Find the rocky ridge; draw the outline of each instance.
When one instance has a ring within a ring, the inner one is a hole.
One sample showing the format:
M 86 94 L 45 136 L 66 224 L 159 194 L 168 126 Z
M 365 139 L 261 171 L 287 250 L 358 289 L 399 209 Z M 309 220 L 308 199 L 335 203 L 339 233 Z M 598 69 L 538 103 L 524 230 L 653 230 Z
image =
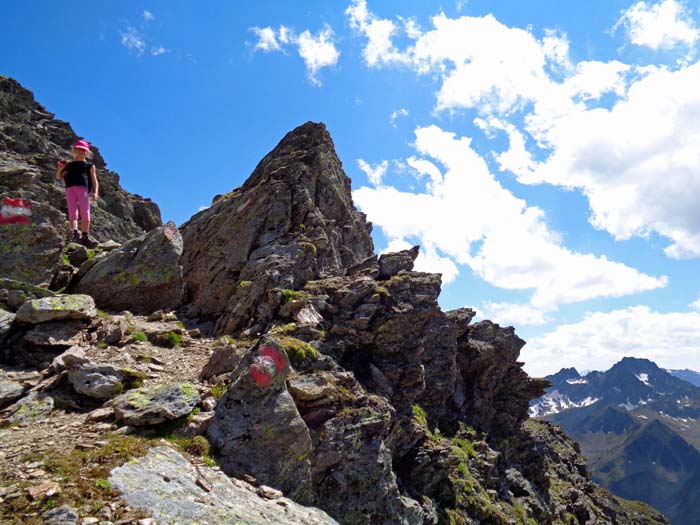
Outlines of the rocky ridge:
M 309 122 L 292 131 L 267 155 L 242 187 L 222 197 L 181 227 L 182 255 L 167 264 L 173 274 L 181 269 L 183 293 L 167 295 L 169 304 L 151 305 L 140 316 L 106 304 L 101 296 L 137 294 L 144 270 L 136 264 L 133 278 L 104 278 L 101 294 L 57 295 L 6 278 L 4 310 L 0 310 L 0 355 L 4 429 L 0 430 L 0 515 L 10 523 L 50 523 L 58 514 L 83 523 L 216 523 L 224 517 L 252 523 L 433 524 L 590 523 L 643 524 L 668 522 L 650 507 L 617 499 L 591 482 L 577 447 L 556 426 L 527 420 L 528 402 L 542 394 L 547 382 L 527 377 L 517 359 L 524 342 L 510 329 L 485 321 L 473 323 L 474 311 L 466 308 L 444 313 L 439 307 L 440 275 L 412 271 L 418 248 L 378 257 L 373 253 L 369 225 L 352 204 L 350 185 L 324 125 Z M 123 260 L 133 248 L 104 253 L 97 262 L 82 261 L 68 288 L 76 290 L 106 259 Z M 168 457 L 183 475 L 166 472 L 162 459 Z M 178 237 L 172 230 L 162 241 L 176 246 Z

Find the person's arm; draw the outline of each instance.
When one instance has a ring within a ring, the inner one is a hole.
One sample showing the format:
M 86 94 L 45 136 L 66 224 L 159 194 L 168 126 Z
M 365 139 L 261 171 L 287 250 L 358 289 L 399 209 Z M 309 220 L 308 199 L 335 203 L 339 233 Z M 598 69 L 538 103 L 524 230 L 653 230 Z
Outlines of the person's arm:
M 63 179 L 65 175 L 64 171 L 66 166 L 66 161 L 62 160 L 59 160 L 57 164 L 57 168 L 55 176 L 57 181 L 58 180 L 62 180 Z
M 93 201 L 97 200 L 99 193 L 99 183 L 97 177 L 96 168 L 94 164 L 91 167 L 90 174 L 92 185 L 92 195 Z

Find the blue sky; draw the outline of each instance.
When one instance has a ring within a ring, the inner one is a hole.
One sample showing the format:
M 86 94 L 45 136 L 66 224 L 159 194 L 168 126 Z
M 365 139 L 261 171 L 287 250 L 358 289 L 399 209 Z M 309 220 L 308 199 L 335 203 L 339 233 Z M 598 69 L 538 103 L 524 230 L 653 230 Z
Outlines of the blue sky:
M 110 168 L 120 174 L 123 187 L 158 201 L 164 218 L 181 224 L 216 195 L 241 185 L 259 161 L 288 131 L 308 120 L 326 122 L 353 186 L 355 202 L 374 224 L 377 251 L 422 244 L 417 269 L 443 272 L 442 307 L 474 306 L 482 317 L 513 326 L 528 343 L 521 356 L 532 375 L 551 373 L 564 366 L 604 370 L 625 355 L 651 358 L 665 367 L 700 369 L 700 48 L 700 1 L 642 2 L 600 0 L 585 2 L 320 0 L 194 3 L 182 1 L 83 2 L 7 1 L 0 25 L 0 73 L 14 78 L 33 91 L 37 100 L 100 149 Z

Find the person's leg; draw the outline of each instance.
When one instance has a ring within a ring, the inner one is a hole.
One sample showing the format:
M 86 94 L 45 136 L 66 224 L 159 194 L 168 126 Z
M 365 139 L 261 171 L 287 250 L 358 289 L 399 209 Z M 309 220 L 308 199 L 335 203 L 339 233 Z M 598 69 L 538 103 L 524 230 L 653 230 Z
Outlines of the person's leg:
M 89 238 L 89 229 L 91 220 L 90 205 L 88 189 L 82 186 L 78 199 L 78 206 L 80 210 L 81 226 L 82 235 L 80 243 L 89 248 L 94 248 L 99 243 Z
M 68 187 L 66 190 L 66 198 L 68 213 L 69 225 L 73 235 L 71 241 L 76 243 L 79 239 L 78 230 L 78 197 L 75 190 L 75 187 Z

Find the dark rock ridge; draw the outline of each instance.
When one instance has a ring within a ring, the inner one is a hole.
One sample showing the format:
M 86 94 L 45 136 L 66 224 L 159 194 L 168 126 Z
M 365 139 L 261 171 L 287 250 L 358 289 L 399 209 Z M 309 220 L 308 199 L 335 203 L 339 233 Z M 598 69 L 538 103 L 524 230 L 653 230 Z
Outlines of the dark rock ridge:
M 269 292 L 275 288 L 296 290 L 302 288 L 307 281 L 328 275 L 339 274 L 372 254 L 371 226 L 354 207 L 350 192 L 350 183 L 335 152 L 332 140 L 323 124 L 307 123 L 289 133 L 259 164 L 243 186 L 225 195 L 216 197 L 210 208 L 197 214 L 181 228 L 184 241 L 183 270 L 189 301 L 201 317 L 216 319 L 216 333 L 228 333 L 248 328 L 260 333 L 271 319 Z
M 27 224 L 0 224 L 0 276 L 36 284 L 49 284 L 61 267 L 61 255 L 67 239 L 64 189 L 61 183 L 54 180 L 57 160 L 72 158 L 70 149 L 77 136 L 69 124 L 59 120 L 34 100 L 33 94 L 11 78 L 0 75 L 0 204 L 5 197 L 28 199 L 32 205 L 32 221 Z M 118 242 L 123 242 L 161 225 L 160 209 L 154 202 L 126 191 L 119 185 L 119 175 L 109 170 L 97 147 L 93 147 L 94 159 L 100 183 L 100 201 L 93 209 L 92 231 L 99 240 L 111 239 Z

